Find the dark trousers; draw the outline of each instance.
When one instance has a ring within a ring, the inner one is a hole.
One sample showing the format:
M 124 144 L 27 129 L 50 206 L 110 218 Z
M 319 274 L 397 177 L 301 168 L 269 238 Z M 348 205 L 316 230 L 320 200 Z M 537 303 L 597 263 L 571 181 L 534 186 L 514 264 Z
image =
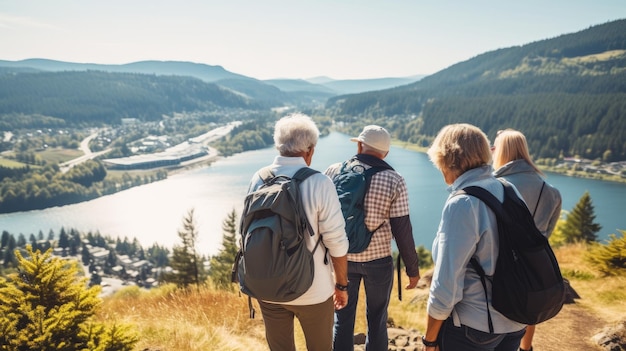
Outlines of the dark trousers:
M 365 288 L 366 308 L 366 315 L 368 328 L 365 349 L 369 351 L 388 351 L 387 319 L 388 315 L 387 309 L 393 284 L 393 261 L 391 256 L 368 262 L 348 262 L 348 305 L 335 313 L 335 320 L 333 350 L 338 351 L 350 351 L 354 349 L 354 327 L 360 286 L 362 280 Z
M 484 332 L 462 325 L 459 327 L 454 326 L 452 318 L 448 318 L 444 323 L 439 334 L 440 351 L 517 351 L 520 344 L 520 341 L 525 332 L 525 328 L 519 331 L 503 334 L 492 334 Z

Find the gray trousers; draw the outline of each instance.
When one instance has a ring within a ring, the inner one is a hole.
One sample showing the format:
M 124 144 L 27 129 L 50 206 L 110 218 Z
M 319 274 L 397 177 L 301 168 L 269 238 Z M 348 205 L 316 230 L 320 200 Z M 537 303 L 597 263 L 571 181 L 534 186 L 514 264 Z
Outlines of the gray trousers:
M 267 343 L 272 351 L 296 351 L 294 336 L 294 317 L 298 318 L 304 334 L 308 351 L 332 351 L 334 308 L 333 300 L 332 296 L 323 303 L 311 305 L 295 305 L 273 304 L 259 301 L 265 327 Z

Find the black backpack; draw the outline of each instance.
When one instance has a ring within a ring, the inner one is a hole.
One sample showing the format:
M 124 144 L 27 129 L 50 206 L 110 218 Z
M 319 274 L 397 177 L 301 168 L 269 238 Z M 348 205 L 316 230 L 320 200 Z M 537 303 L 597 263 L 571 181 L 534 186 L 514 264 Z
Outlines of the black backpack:
M 314 273 L 313 255 L 321 240 L 317 241 L 312 253 L 306 246 L 305 233 L 314 234 L 306 217 L 300 197 L 299 185 L 304 179 L 319 172 L 307 167 L 300 168 L 291 178 L 283 175 L 275 176 L 268 167 L 260 170 L 259 175 L 264 182 L 260 187 L 246 196 L 240 226 L 241 243 L 233 268 L 232 280 L 239 283 L 241 291 L 250 297 L 277 302 L 286 302 L 294 300 L 308 290 L 312 284 Z M 251 318 L 255 311 L 251 310 Z
M 482 188 L 474 186 L 466 187 L 461 191 L 478 198 L 490 207 L 496 216 L 498 225 L 499 243 L 498 257 L 494 274 L 489 280 L 475 256 L 469 261 L 479 275 L 487 298 L 486 279 L 492 282 L 492 306 L 507 318 L 520 323 L 532 325 L 548 320 L 558 314 L 565 301 L 565 286 L 558 263 L 548 241 L 537 228 L 531 214 L 526 205 L 518 196 L 511 184 L 501 181 L 504 187 L 504 200 L 502 204 L 491 193 Z M 487 303 L 489 329 L 493 334 L 493 324 Z
M 353 158 L 342 163 L 339 173 L 332 178 L 336 188 L 345 222 L 345 228 L 349 243 L 348 253 L 358 253 L 363 251 L 368 247 L 372 236 L 385 222 L 381 223 L 376 229 L 370 232 L 365 223 L 365 218 L 364 199 L 369 187 L 372 176 L 377 172 L 389 169 L 394 170 L 388 164 L 381 160 L 377 159 L 377 162 L 372 162 L 372 166 L 367 169 L 356 161 L 359 158 L 363 159 L 365 155 L 358 155 Z

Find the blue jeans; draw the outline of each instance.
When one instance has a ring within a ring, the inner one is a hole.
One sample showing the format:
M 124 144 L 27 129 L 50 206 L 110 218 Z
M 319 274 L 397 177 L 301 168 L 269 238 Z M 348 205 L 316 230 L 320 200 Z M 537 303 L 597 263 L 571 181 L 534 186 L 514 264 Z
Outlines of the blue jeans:
M 454 326 L 452 318 L 448 318 L 444 323 L 441 329 L 438 337 L 440 346 L 440 351 L 517 351 L 519 347 L 521 339 L 525 332 L 525 328 L 519 331 L 503 334 L 492 334 L 484 332 L 462 325 L 459 327 Z
M 367 262 L 348 262 L 348 304 L 342 309 L 335 312 L 334 335 L 333 350 L 338 351 L 350 351 L 354 349 L 354 333 L 355 319 L 361 281 L 364 283 L 366 303 L 366 315 L 368 327 L 365 350 L 370 351 L 388 351 L 387 321 L 388 317 L 387 309 L 393 284 L 393 261 L 391 256 Z

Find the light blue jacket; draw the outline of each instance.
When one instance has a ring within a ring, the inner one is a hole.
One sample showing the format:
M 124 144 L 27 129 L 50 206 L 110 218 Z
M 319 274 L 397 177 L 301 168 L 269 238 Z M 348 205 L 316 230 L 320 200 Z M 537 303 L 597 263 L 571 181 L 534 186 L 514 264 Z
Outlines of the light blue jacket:
M 451 194 L 445 203 L 438 231 L 432 246 L 432 253 L 435 264 L 427 307 L 428 314 L 435 319 L 446 320 L 451 314 L 456 326 L 465 325 L 472 328 L 489 333 L 487 310 L 485 293 L 479 277 L 469 262 L 471 257 L 475 256 L 488 276 L 494 274 L 498 253 L 498 234 L 495 214 L 479 199 L 465 194 L 455 195 L 456 191 L 471 185 L 482 187 L 490 192 L 502 202 L 504 194 L 503 186 L 492 174 L 491 166 L 485 166 L 464 172 L 448 189 Z M 525 325 L 510 320 L 502 315 L 491 306 L 491 288 L 488 283 L 489 301 L 489 308 L 493 320 L 494 332 L 498 334 L 514 332 L 523 329 Z

